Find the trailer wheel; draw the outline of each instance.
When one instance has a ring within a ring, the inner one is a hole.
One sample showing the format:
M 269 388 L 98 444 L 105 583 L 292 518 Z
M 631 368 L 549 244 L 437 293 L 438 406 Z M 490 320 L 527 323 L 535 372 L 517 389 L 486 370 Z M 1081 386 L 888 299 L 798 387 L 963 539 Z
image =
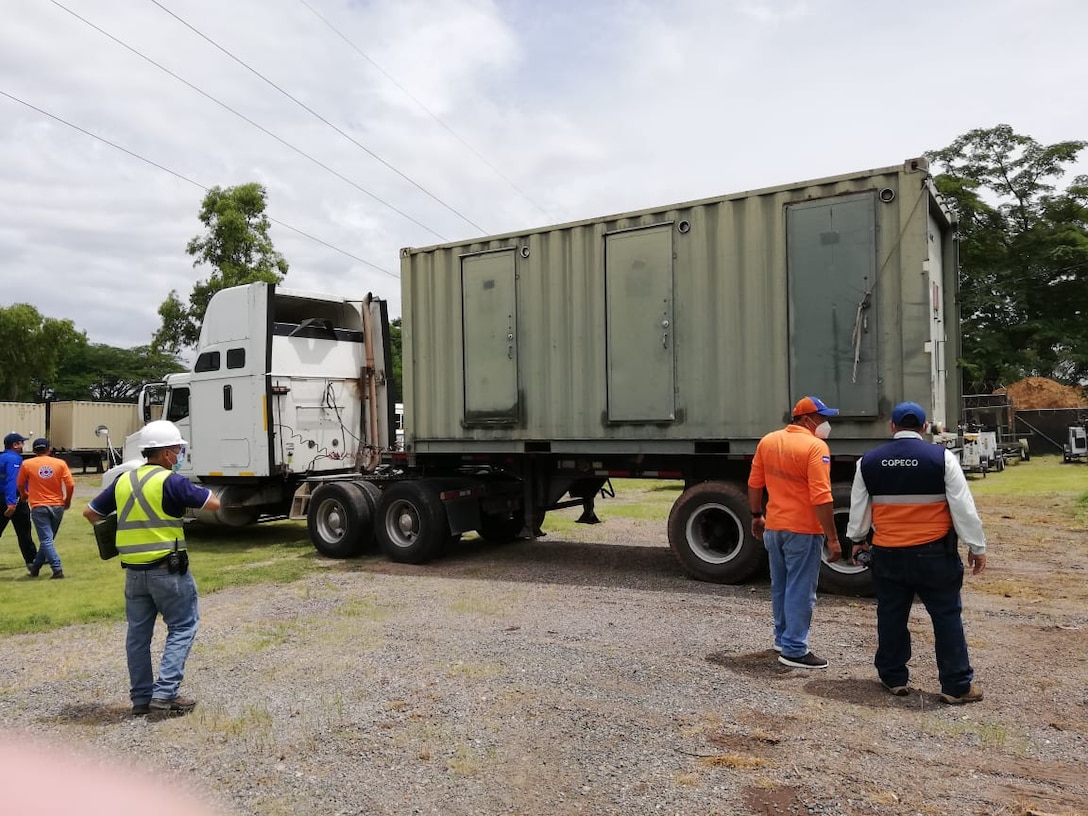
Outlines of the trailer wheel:
M 844 558 L 834 562 L 827 561 L 826 545 L 822 557 L 818 587 L 820 591 L 833 594 L 857 596 L 870 596 L 874 593 L 870 568 L 854 564 L 845 559 L 846 551 L 846 532 L 849 517 L 851 486 L 843 484 L 832 485 L 832 493 L 834 505 L 834 519 L 840 542 L 844 544 Z
M 430 560 L 439 555 L 451 537 L 445 507 L 435 490 L 425 482 L 409 481 L 394 484 L 384 490 L 379 504 L 376 531 L 377 537 L 382 549 L 391 560 L 401 563 L 419 564 Z
M 516 540 L 525 527 L 525 519 L 523 511 L 516 511 L 510 516 L 495 514 L 487 514 L 481 513 L 480 520 L 480 526 L 477 531 L 480 538 L 490 544 L 500 545 L 510 543 Z
M 374 503 L 370 490 L 378 490 L 373 485 L 349 482 L 335 483 L 320 485 L 311 498 L 307 515 L 307 526 L 310 538 L 320 555 L 331 558 L 349 558 L 360 554 L 373 543 L 373 525 Z
M 763 545 L 751 535 L 751 519 L 746 494 L 733 485 L 721 482 L 706 482 L 688 488 L 674 502 L 668 519 L 668 535 L 670 546 L 685 571 L 695 579 L 718 583 L 738 583 L 747 579 L 758 569 L 765 555 Z

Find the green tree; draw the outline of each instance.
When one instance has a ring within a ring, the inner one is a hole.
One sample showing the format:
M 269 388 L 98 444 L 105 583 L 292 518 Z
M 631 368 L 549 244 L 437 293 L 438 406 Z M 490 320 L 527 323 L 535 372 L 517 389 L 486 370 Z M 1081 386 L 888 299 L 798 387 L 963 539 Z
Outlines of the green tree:
M 1088 142 L 1071 140 L 1046 146 L 1006 125 L 972 130 L 944 148 L 927 154 L 943 171 L 936 179 L 938 188 L 960 215 L 961 305 L 965 391 L 987 393 L 995 387 L 1028 376 L 1046 376 L 1073 384 L 1088 375 L 1088 222 L 1088 177 L 1077 177 L 1064 192 L 1055 186 Z
M 228 188 L 212 187 L 204 197 L 199 217 L 207 232 L 190 239 L 185 251 L 194 258 L 193 267 L 209 266 L 211 270 L 209 277 L 194 284 L 187 303 L 183 302 L 177 291 L 173 289 L 158 310 L 162 323 L 151 342 L 154 349 L 176 355 L 183 349 L 195 346 L 209 301 L 214 294 L 224 288 L 255 282 L 279 283 L 288 272 L 288 262 L 275 249 L 269 236 L 270 222 L 266 214 L 267 194 L 263 186 L 255 182 Z
M 389 338 L 392 363 L 392 401 L 397 402 L 403 402 L 402 326 L 402 319 L 398 317 L 390 320 L 390 334 Z
M 143 383 L 161 381 L 166 374 L 185 370 L 172 355 L 153 350 L 149 345 L 127 349 L 92 343 L 81 346 L 60 360 L 55 380 L 51 384 L 52 398 L 58 400 L 78 400 L 134 402 Z
M 87 342 L 85 334 L 77 330 L 71 320 L 61 320 L 45 317 L 32 305 L 19 303 L 8 307 L 0 307 L 0 400 L 13 401 L 32 401 L 45 399 L 49 394 L 49 384 L 55 376 L 60 361 Z

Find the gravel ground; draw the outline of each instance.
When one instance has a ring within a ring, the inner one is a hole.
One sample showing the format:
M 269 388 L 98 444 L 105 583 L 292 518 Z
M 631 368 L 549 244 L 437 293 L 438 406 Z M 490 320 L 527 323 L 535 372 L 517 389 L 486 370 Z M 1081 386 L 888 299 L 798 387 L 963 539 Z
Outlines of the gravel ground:
M 377 557 L 342 563 L 322 560 L 318 572 L 290 586 L 231 589 L 202 598 L 202 625 L 183 689 L 201 701 L 189 717 L 157 722 L 129 716 L 122 624 L 80 626 L 43 635 L 0 638 L 0 728 L 52 740 L 156 779 L 170 778 L 219 812 L 239 814 L 1000 814 L 1087 812 L 1088 712 L 1084 664 L 1088 619 L 1083 577 L 1088 555 L 1082 531 L 1055 531 L 1065 571 L 1079 570 L 1079 584 L 1042 596 L 1020 591 L 1017 570 L 999 555 L 1001 540 L 1013 541 L 1034 519 L 1005 505 L 982 510 L 995 520 L 989 585 L 970 585 L 966 597 L 968 635 L 986 701 L 966 707 L 939 706 L 931 638 L 922 609 L 915 609 L 914 692 L 904 699 L 882 693 L 873 677 L 874 613 L 871 601 L 820 596 L 813 631 L 813 648 L 832 662 L 827 671 L 789 670 L 777 663 L 770 648 L 769 597 L 765 578 L 737 588 L 701 584 L 684 578 L 663 541 L 662 525 L 627 521 L 496 549 L 468 540 L 446 558 L 425 568 L 393 565 Z

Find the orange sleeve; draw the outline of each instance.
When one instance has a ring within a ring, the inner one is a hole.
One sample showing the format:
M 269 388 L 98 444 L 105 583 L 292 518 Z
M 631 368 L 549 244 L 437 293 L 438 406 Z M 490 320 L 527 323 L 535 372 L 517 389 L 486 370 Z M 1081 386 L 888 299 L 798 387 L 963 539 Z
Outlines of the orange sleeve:
M 68 496 L 73 496 L 75 485 L 74 478 L 68 465 L 65 462 L 62 474 L 62 478 L 66 488 Z
M 830 479 L 830 454 L 828 446 L 824 442 L 817 440 L 817 444 L 812 445 L 809 452 L 808 469 L 808 480 L 811 504 L 815 506 L 829 503 L 833 501 Z
M 754 488 L 764 488 L 766 484 L 762 454 L 763 444 L 762 439 L 757 446 L 757 449 L 751 464 L 748 482 L 748 486 Z
M 21 494 L 26 492 L 29 480 L 29 473 L 24 462 L 20 467 L 17 478 L 17 491 Z

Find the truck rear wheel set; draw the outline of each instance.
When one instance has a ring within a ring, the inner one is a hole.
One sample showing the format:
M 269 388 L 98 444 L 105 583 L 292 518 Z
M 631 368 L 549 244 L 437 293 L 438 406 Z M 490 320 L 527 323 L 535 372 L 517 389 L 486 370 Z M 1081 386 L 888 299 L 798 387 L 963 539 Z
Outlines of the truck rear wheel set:
M 710 481 L 694 485 L 686 489 L 674 503 L 668 519 L 668 535 L 670 546 L 685 571 L 698 580 L 729 584 L 740 583 L 752 577 L 765 563 L 764 545 L 751 534 L 751 519 L 746 492 L 742 487 L 731 483 Z M 872 595 L 871 579 L 868 568 L 845 560 L 828 562 L 825 549 L 818 585 L 821 591 L 846 595 Z M 835 504 L 835 519 L 840 541 L 844 541 L 849 511 L 850 485 L 835 485 L 832 492 Z
M 397 563 L 421 564 L 439 557 L 450 543 L 458 540 L 461 534 L 451 534 L 449 518 L 437 486 L 425 480 L 398 481 L 381 490 L 368 480 L 328 482 L 315 489 L 307 516 L 308 531 L 317 551 L 329 558 L 349 558 L 374 549 L 375 541 L 385 555 Z M 751 534 L 751 520 L 745 486 L 731 482 L 709 481 L 690 486 L 674 501 L 667 523 L 669 545 L 684 570 L 696 580 L 734 585 L 746 581 L 766 565 L 764 545 Z M 819 587 L 821 591 L 847 595 L 868 595 L 872 593 L 869 570 L 846 559 L 829 563 L 825 556 L 821 566 Z M 488 544 L 505 545 L 517 539 L 526 527 L 525 512 L 516 510 L 505 515 L 480 511 L 478 534 Z M 844 542 L 849 509 L 850 485 L 841 484 L 833 486 L 836 525 Z

